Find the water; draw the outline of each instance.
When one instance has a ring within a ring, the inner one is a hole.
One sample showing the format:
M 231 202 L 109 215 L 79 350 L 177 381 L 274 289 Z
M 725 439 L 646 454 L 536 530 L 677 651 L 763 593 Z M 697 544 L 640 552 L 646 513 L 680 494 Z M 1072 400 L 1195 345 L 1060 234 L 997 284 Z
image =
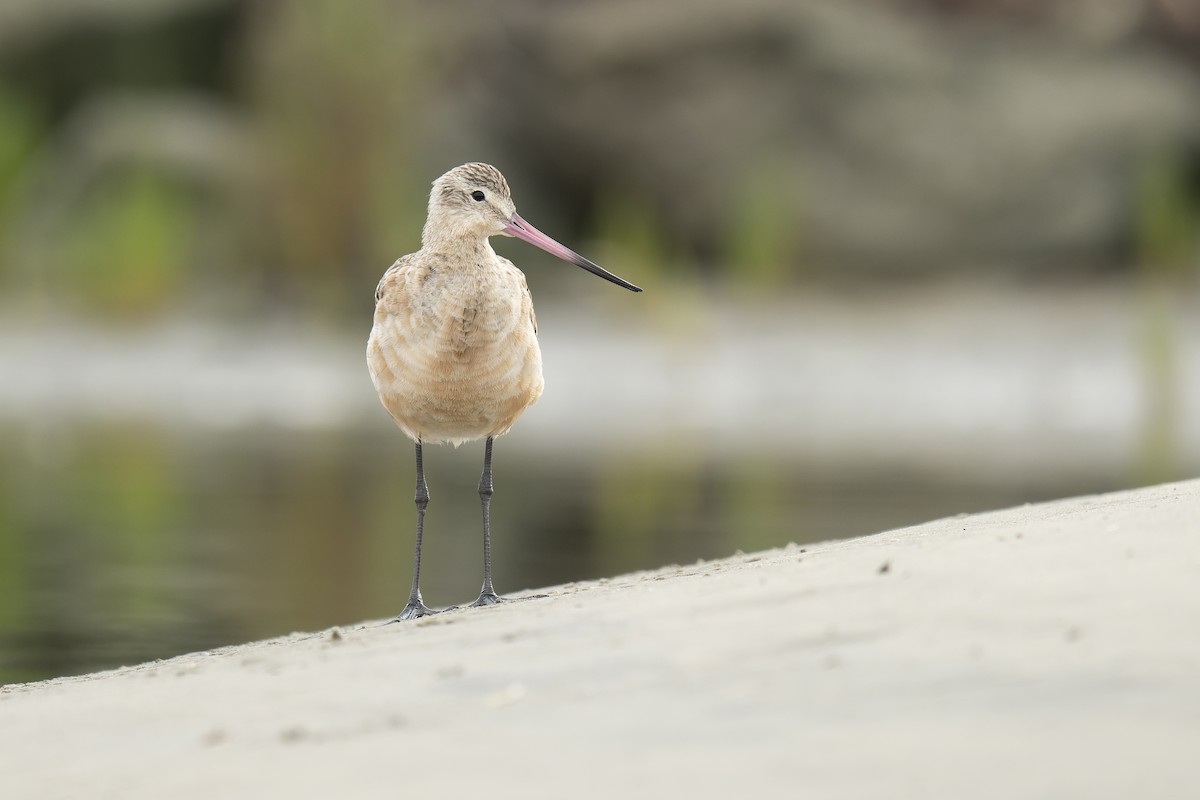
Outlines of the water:
M 1198 474 L 1200 465 L 1200 324 L 1188 297 L 1163 312 L 1174 336 L 1167 380 L 1148 386 L 1139 324 L 1144 308 L 1133 292 L 1048 295 L 967 292 L 878 299 L 795 298 L 741 308 L 723 299 L 644 303 L 633 317 L 601 305 L 541 315 L 547 394 L 496 447 L 493 521 L 496 588 L 503 593 L 783 545 L 866 534 L 949 515 Z M 28 318 L 0 313 L 0 681 L 30 680 L 121 665 L 203 648 L 393 615 L 402 608 L 412 574 L 413 448 L 381 411 L 362 362 L 366 330 L 324 331 L 303 322 L 238 327 L 175 319 L 146 328 L 95 328 L 80 320 Z M 429 448 L 425 456 L 431 493 L 422 589 L 431 606 L 459 604 L 475 598 L 482 574 L 477 487 L 483 445 Z
M 0 431 L 0 682 L 23 681 L 106 668 L 229 643 L 393 615 L 403 606 L 410 578 L 414 517 L 412 445 L 395 431 L 363 430 L 193 433 L 129 424 Z M 497 440 L 493 513 L 495 584 L 502 593 L 776 546 L 863 534 L 950 514 L 1065 494 L 1064 487 L 960 483 L 910 474 L 817 471 L 801 463 L 652 448 L 601 454 L 581 450 L 574 458 L 529 448 L 515 435 Z M 423 573 L 423 595 L 433 607 L 468 602 L 479 592 L 481 564 L 477 483 L 483 449 L 478 443 L 460 448 L 426 447 L 427 477 L 432 491 Z

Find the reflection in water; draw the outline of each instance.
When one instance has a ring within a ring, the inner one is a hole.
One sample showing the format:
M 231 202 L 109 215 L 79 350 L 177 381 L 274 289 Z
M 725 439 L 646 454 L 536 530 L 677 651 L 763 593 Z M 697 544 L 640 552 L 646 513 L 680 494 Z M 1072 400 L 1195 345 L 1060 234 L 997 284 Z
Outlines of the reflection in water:
M 395 614 L 403 604 L 411 576 L 413 467 L 411 445 L 400 437 L 362 431 L 195 436 L 128 425 L 52 432 L 8 429 L 0 439 L 0 683 L 90 671 L 209 647 Z M 944 515 L 1060 495 L 1075 487 L 971 486 L 890 474 L 825 475 L 799 464 L 730 460 L 693 450 L 632 452 L 598 461 L 551 458 L 523 449 L 516 437 L 497 441 L 493 526 L 496 586 L 508 592 L 765 548 L 863 534 Z M 482 573 L 477 486 L 482 446 L 427 448 L 427 473 L 431 491 L 422 584 L 427 602 L 439 607 L 468 601 L 477 594 Z

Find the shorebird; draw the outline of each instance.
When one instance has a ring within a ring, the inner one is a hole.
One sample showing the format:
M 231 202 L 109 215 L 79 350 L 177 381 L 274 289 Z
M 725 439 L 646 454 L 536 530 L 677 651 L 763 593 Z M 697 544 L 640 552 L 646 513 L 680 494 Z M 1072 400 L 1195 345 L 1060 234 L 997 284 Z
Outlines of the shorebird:
M 509 431 L 518 418 L 543 392 L 542 364 L 535 317 L 525 275 L 491 248 L 489 236 L 516 237 L 635 293 L 643 290 L 582 257 L 534 228 L 517 214 L 507 182 L 498 169 L 484 163 L 470 163 L 452 169 L 433 182 L 420 250 L 397 260 L 384 274 L 376 289 L 374 321 L 367 348 L 367 365 L 382 404 L 400 430 L 415 442 L 417 519 L 413 575 L 409 599 L 396 620 L 412 619 L 436 613 L 424 604 L 419 587 L 423 530 L 429 495 L 423 471 L 422 444 L 449 443 L 456 447 L 465 442 L 485 438 L 483 470 L 478 488 L 482 508 L 484 573 L 481 593 L 471 606 L 485 606 L 501 602 L 492 585 L 489 506 L 493 491 L 491 465 L 494 439 Z

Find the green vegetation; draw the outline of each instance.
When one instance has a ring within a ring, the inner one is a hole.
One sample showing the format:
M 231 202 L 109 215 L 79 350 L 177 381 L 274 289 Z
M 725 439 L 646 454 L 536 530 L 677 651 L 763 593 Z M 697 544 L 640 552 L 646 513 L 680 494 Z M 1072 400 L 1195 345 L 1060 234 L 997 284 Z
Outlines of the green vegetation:
M 35 104 L 25 95 L 0 84 L 0 252 L 8 245 L 7 236 L 15 217 L 22 180 L 46 131 Z M 0 262 L 0 276 L 4 275 L 4 264 Z
M 1164 150 L 1155 154 L 1144 167 L 1138 189 L 1136 241 L 1142 305 L 1138 347 L 1142 362 L 1146 404 L 1142 435 L 1133 479 L 1138 483 L 1147 485 L 1172 479 L 1179 474 L 1177 441 L 1182 422 L 1179 338 L 1175 328 L 1173 308 L 1182 290 L 1194 286 L 1200 274 L 1200 198 L 1188 184 L 1181 154 Z
M 1144 273 L 1195 281 L 1200 262 L 1200 187 L 1189 185 L 1188 171 L 1181 152 L 1170 150 L 1161 150 L 1152 154 L 1144 165 L 1137 185 L 1135 231 L 1137 250 L 1137 264 Z
M 730 265 L 730 276 L 738 285 L 756 290 L 776 290 L 786 287 L 795 276 L 801 232 L 797 227 L 799 200 L 795 196 L 795 187 L 789 182 L 781 187 L 779 179 L 780 171 L 768 163 L 751 166 L 743 178 L 742 185 L 730 194 L 730 206 L 726 214 L 729 223 L 726 233 L 726 251 L 723 263 Z
M 182 187 L 154 171 L 145 168 L 122 171 L 105 185 L 93 187 L 86 201 L 71 215 L 70 223 L 48 252 L 47 281 L 54 297 L 70 299 L 80 306 L 125 319 L 161 309 L 165 301 L 179 299 L 190 269 L 199 267 L 192 259 L 198 234 L 196 207 Z

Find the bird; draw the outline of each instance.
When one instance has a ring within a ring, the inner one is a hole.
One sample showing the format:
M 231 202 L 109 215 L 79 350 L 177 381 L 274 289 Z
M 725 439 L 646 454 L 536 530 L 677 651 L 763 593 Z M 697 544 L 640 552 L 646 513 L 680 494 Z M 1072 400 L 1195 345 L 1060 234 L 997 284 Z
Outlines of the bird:
M 412 582 L 407 604 L 393 621 L 421 618 L 436 612 L 424 604 L 420 590 L 421 551 L 425 517 L 430 497 L 424 474 L 422 445 L 447 443 L 456 446 L 484 438 L 484 463 L 478 490 L 482 510 L 484 571 L 482 588 L 472 607 L 495 605 L 506 600 L 495 592 L 491 577 L 490 502 L 493 494 L 492 459 L 494 439 L 508 432 L 520 415 L 540 397 L 544 385 L 536 319 L 526 277 L 513 263 L 492 250 L 490 236 L 515 237 L 635 293 L 643 289 L 611 273 L 544 234 L 517 214 L 507 181 L 496 167 L 476 162 L 455 167 L 433 181 L 419 251 L 400 257 L 383 275 L 376 289 L 374 319 L 366 350 L 368 369 L 381 403 L 399 429 L 415 443 L 417 517 Z

